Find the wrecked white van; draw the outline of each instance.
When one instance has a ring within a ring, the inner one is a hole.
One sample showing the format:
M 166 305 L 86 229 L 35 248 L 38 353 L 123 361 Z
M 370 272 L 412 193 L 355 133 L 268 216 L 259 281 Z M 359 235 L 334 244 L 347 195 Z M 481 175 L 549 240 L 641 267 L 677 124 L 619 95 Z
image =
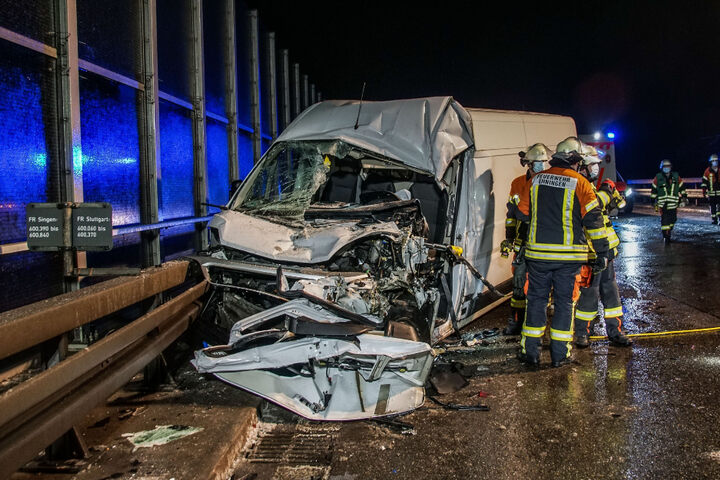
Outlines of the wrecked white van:
M 196 352 L 194 367 L 274 402 L 306 418 L 322 420 L 348 420 L 403 413 L 419 407 L 424 401 L 424 385 L 432 364 L 431 345 L 465 325 L 505 299 L 484 277 L 499 285 L 511 277 L 509 261 L 500 259 L 497 247 L 504 236 L 504 210 L 511 180 L 524 172 L 516 154 L 538 140 L 552 146 L 576 131 L 569 117 L 488 110 L 466 110 L 449 96 L 384 102 L 325 101 L 308 108 L 277 139 L 236 192 L 226 209 L 210 221 L 211 250 L 195 258 L 213 289 L 203 315 L 204 324 L 217 335 L 230 335 L 227 343 Z

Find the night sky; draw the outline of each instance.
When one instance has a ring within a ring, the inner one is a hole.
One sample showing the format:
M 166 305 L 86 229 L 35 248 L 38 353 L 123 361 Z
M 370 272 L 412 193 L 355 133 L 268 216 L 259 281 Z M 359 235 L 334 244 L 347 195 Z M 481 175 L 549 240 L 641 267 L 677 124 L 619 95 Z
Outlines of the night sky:
M 619 169 L 626 178 L 648 178 L 654 174 L 661 158 L 670 158 L 683 176 L 701 177 L 709 154 L 720 149 L 720 1 L 684 2 L 535 2 L 533 7 L 520 2 L 438 2 L 436 7 L 419 7 L 419 2 L 352 2 L 263 0 L 248 3 L 258 8 L 267 28 L 278 31 L 278 48 L 290 48 L 291 62 L 299 62 L 326 99 L 359 98 L 363 81 L 367 82 L 366 99 L 379 100 L 450 94 L 467 107 L 514 109 L 571 115 L 576 119 L 579 134 L 609 129 L 617 132 L 616 145 Z

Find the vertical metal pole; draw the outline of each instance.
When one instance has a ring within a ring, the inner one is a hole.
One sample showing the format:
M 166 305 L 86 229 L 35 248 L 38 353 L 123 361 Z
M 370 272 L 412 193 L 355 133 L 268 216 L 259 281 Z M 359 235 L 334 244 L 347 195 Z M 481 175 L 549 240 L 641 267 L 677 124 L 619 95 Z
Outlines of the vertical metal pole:
M 237 115 L 237 81 L 236 58 L 236 35 L 235 0 L 225 0 L 225 74 L 226 78 L 225 85 L 225 109 L 228 120 L 227 130 L 228 140 L 228 170 L 230 182 L 239 179 L 238 134 Z
M 140 166 L 140 204 L 141 222 L 145 224 L 153 224 L 159 222 L 158 182 L 160 153 L 159 130 L 159 103 L 158 94 L 159 90 L 158 71 L 156 0 L 140 0 L 140 7 L 142 27 L 142 76 L 145 90 L 141 92 L 142 100 L 142 128 Z M 153 230 L 141 233 L 142 261 L 142 267 L 161 265 L 159 231 Z
M 254 162 L 258 161 L 261 155 L 261 138 L 260 115 L 259 66 L 258 11 L 251 9 L 248 13 L 249 55 L 248 57 L 250 62 L 249 69 L 250 73 L 251 103 L 251 126 L 253 130 L 252 137 Z
M 323 96 L 321 91 L 318 91 L 317 94 L 317 100 L 318 102 L 322 102 L 323 100 Z
M 80 113 L 78 54 L 77 11 L 76 0 L 55 0 L 57 62 L 57 79 L 59 110 L 59 141 L 60 202 L 83 202 L 83 174 L 81 136 Z M 66 250 L 63 255 L 66 291 L 79 290 L 79 281 L 68 276 L 73 268 L 87 268 L 85 253 Z
M 316 87 L 314 83 L 310 83 L 310 104 L 314 104 L 318 102 L 317 101 Z
M 196 216 L 207 216 L 207 207 L 201 203 L 207 202 L 207 170 L 206 147 L 206 129 L 204 85 L 203 33 L 202 0 L 191 0 L 191 54 L 192 60 L 191 67 L 191 92 L 193 109 L 192 115 L 194 157 L 194 203 Z M 197 250 L 205 250 L 208 246 L 208 242 L 205 223 L 197 224 L 195 246 Z
M 63 234 L 65 245 L 69 245 L 71 209 L 67 207 L 74 202 L 83 202 L 83 175 L 80 113 L 77 17 L 76 0 L 55 0 L 55 29 L 57 54 L 56 77 L 59 144 L 56 169 L 59 173 L 59 201 L 66 204 L 64 221 L 65 225 Z M 87 268 L 86 254 L 75 250 L 63 249 L 64 290 L 68 292 L 80 289 L 80 279 L 70 276 L 74 268 Z M 81 326 L 72 333 L 66 333 L 57 338 L 57 349 L 50 358 L 48 364 L 64 359 L 67 354 L 68 344 L 71 338 L 83 339 Z M 46 453 L 50 458 L 57 452 L 65 449 L 72 440 L 71 430 L 46 449 Z
M 310 103 L 309 90 L 309 80 L 308 75 L 302 75 L 302 107 L 304 111 L 308 107 Z
M 265 82 L 268 86 L 267 91 L 269 103 L 269 112 L 270 134 L 273 140 L 278 137 L 277 84 L 277 72 L 276 57 L 275 36 L 275 32 L 268 32 L 266 40 L 266 62 L 268 71 Z
M 291 120 L 290 86 L 290 76 L 289 53 L 287 49 L 284 49 L 280 51 L 281 57 L 281 78 L 280 76 L 281 88 L 280 116 L 282 123 L 282 129 L 284 130 L 290 124 Z
M 300 66 L 298 63 L 294 63 L 293 66 L 293 108 L 292 115 L 294 119 L 299 115 L 302 110 L 301 103 L 301 95 L 300 72 Z

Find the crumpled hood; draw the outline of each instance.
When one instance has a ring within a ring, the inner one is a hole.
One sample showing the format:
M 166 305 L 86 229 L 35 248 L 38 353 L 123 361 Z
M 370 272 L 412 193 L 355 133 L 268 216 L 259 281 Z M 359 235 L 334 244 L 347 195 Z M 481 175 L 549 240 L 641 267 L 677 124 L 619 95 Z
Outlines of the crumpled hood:
M 382 222 L 369 225 L 359 226 L 357 221 L 348 221 L 331 225 L 315 226 L 308 225 L 303 228 L 299 228 L 282 225 L 236 211 L 226 210 L 214 216 L 209 226 L 218 230 L 221 245 L 280 262 L 308 264 L 327 262 L 343 247 L 360 239 L 381 234 L 393 237 L 399 237 L 403 234 L 394 222 Z

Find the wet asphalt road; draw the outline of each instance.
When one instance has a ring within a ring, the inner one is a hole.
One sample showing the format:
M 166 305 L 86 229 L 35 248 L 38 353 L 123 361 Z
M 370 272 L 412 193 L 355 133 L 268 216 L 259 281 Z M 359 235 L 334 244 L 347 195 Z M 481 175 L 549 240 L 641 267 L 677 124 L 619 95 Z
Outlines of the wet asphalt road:
M 585 351 L 574 350 L 574 364 L 557 369 L 525 370 L 514 357 L 518 347 L 518 337 L 495 337 L 471 353 L 446 353 L 443 360 L 462 362 L 472 374 L 469 385 L 458 392 L 440 397 L 443 401 L 465 404 L 485 403 L 492 409 L 488 412 L 446 411 L 427 400 L 423 408 L 399 419 L 414 426 L 412 435 L 368 421 L 329 425 L 282 423 L 267 417 L 265 428 L 317 432 L 329 454 L 312 468 L 299 465 L 260 465 L 241 462 L 236 478 L 418 479 L 422 478 L 555 479 L 665 479 L 720 478 L 720 333 L 637 339 L 633 348 L 620 349 L 598 341 Z M 633 333 L 720 326 L 720 227 L 710 225 L 708 215 L 682 215 L 673 233 L 676 242 L 666 246 L 662 243 L 658 216 L 637 214 L 615 221 L 623 244 L 616 268 L 626 314 L 624 328 Z M 504 305 L 469 327 L 475 330 L 504 325 L 508 307 Z M 541 359 L 546 366 L 550 361 L 547 350 Z M 640 213 L 653 213 L 639 207 Z

